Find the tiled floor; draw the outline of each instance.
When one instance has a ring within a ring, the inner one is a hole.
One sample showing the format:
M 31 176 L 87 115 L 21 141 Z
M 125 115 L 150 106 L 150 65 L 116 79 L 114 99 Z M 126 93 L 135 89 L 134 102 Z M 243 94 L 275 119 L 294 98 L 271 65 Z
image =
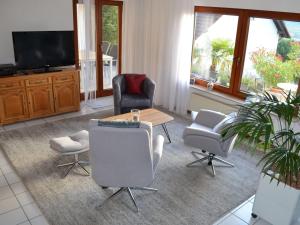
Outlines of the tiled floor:
M 48 225 L 47 221 L 39 209 L 31 196 L 15 172 L 7 162 L 2 152 L 0 152 L 0 225 Z M 270 225 L 270 224 L 260 219 L 253 219 L 251 216 L 254 196 L 245 202 L 214 223 L 214 225 Z M 89 107 L 84 107 L 83 104 L 80 112 L 71 113 L 47 118 L 18 123 L 17 124 L 0 127 L 0 132 L 5 132 L 6 130 L 17 129 L 21 127 L 30 126 L 72 117 L 89 114 L 96 112 L 104 109 L 93 109 Z M 104 102 L 111 102 L 111 105 L 107 104 L 107 108 L 111 107 L 112 103 L 112 98 L 104 98 Z
M 0 225 L 15 225 L 19 224 L 26 225 L 47 225 L 48 223 L 44 217 L 26 188 L 23 184 L 20 179 L 11 167 L 6 160 L 2 152 L 0 152 Z
M 255 196 L 252 196 L 252 197 L 234 209 L 214 223 L 213 225 L 271 225 L 271 224 L 261 219 L 257 218 L 255 219 L 251 216 L 254 199 Z
M 47 221 L 39 209 L 31 196 L 15 172 L 6 160 L 2 152 L 0 150 L 0 225 L 48 225 Z M 46 118 L 33 120 L 17 123 L 12 125 L 0 126 L 0 132 L 4 132 L 9 130 L 41 124 L 48 122 L 56 121 L 61 119 L 70 118 L 93 113 L 100 111 L 104 109 L 112 108 L 113 102 L 112 97 L 108 97 L 104 98 L 101 98 L 100 102 L 103 102 L 104 107 L 102 108 L 95 109 L 86 106 L 82 103 L 80 112 L 74 112 Z

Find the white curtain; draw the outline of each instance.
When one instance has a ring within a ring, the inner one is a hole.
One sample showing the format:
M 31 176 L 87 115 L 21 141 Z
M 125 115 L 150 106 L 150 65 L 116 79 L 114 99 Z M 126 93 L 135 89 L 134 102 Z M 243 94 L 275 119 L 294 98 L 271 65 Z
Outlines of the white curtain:
M 81 0 L 77 6 L 78 35 L 79 55 L 80 62 L 81 66 L 81 85 L 83 88 L 85 99 L 85 103 L 92 106 L 96 100 L 96 49 L 95 42 L 96 44 L 95 35 L 95 0 Z
M 143 61 L 142 57 L 144 56 L 144 39 L 143 41 L 144 36 L 143 25 L 139 19 L 143 18 L 144 4 L 144 0 L 125 0 L 123 6 L 123 18 L 122 23 L 123 21 L 122 42 L 122 72 L 143 72 L 144 68 Z
M 192 48 L 194 17 L 194 5 L 193 0 L 125 0 L 124 4 L 123 33 L 123 58 L 122 69 L 124 73 L 145 73 L 155 81 L 157 85 L 155 97 L 155 104 L 160 105 L 170 110 L 180 114 L 186 114 L 189 91 L 189 86 Z

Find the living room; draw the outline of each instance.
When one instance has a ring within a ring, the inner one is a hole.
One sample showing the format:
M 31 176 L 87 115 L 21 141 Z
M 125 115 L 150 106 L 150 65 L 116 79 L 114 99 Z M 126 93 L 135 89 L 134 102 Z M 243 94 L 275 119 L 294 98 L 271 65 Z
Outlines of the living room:
M 1 0 L 0 7 L 0 225 L 137 224 L 269 225 L 300 225 L 300 163 L 299 120 L 300 90 L 299 86 L 300 66 L 300 2 L 293 0 L 281 1 L 199 0 L 34 0 Z

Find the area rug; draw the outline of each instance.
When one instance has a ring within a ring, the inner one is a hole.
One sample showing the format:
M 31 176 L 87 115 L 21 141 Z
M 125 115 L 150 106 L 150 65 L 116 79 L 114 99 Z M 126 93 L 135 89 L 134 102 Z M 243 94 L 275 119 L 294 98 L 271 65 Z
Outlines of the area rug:
M 259 156 L 253 156 L 240 149 L 235 149 L 227 160 L 235 164 L 235 168 L 226 168 L 220 167 L 216 168 L 217 177 L 212 177 L 210 169 L 205 165 L 189 169 L 185 165 L 195 159 L 190 153 L 193 149 L 184 145 L 181 136 L 184 128 L 191 122 L 187 119 L 175 116 L 175 120 L 167 125 L 172 139 L 171 145 L 166 139 L 162 160 L 159 165 L 155 180 L 152 187 L 160 189 L 155 193 L 135 192 L 137 202 L 141 210 L 137 214 L 133 205 L 126 193 L 120 195 L 100 208 L 98 206 L 117 189 L 108 189 L 104 190 L 95 184 L 91 177 L 85 175 L 79 170 L 70 173 L 66 178 L 62 179 L 63 170 L 56 168 L 56 164 L 68 161 L 67 157 L 62 159 L 53 151 L 49 147 L 49 139 L 70 134 L 83 129 L 88 129 L 88 121 L 92 118 L 102 118 L 112 115 L 112 111 L 108 110 L 96 114 L 63 120 L 6 132 L 0 134 L 0 147 L 30 192 L 50 224 L 57 225 L 148 225 L 152 224 L 159 225 L 210 225 L 224 214 L 238 205 L 255 193 L 259 176 L 259 170 L 256 166 Z M 155 127 L 154 134 L 163 134 L 163 128 Z M 82 158 L 88 158 L 87 154 Z

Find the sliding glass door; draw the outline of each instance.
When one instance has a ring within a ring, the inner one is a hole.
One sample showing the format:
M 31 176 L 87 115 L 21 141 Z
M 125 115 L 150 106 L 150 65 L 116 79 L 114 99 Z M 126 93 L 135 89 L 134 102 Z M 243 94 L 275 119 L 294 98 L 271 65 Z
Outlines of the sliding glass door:
M 103 1 L 97 0 L 96 5 L 96 27 L 97 33 L 96 37 L 97 49 L 97 58 L 98 90 L 100 96 L 106 96 L 112 94 L 112 78 L 121 72 L 121 34 L 122 26 L 121 28 L 122 20 L 122 2 L 118 1 Z

